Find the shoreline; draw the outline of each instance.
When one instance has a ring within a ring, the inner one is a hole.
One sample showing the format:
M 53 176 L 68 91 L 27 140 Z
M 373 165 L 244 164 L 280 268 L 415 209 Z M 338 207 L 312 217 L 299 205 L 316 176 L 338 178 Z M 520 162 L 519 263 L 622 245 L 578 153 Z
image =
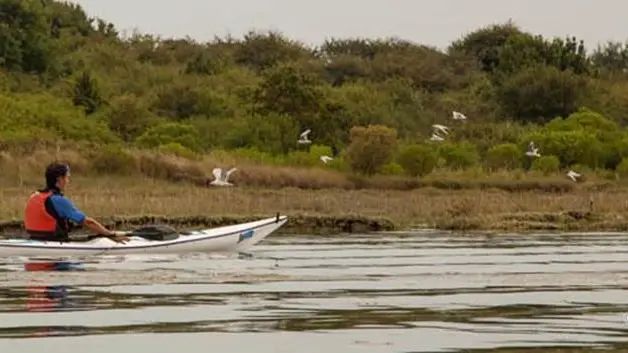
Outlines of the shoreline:
M 302 235 L 306 234 L 321 235 L 332 235 L 346 233 L 370 233 L 374 232 L 399 230 L 398 226 L 389 219 L 374 217 L 364 217 L 353 215 L 335 216 L 288 214 L 288 222 L 273 234 L 279 234 Z M 271 214 L 251 216 L 189 216 L 169 217 L 161 215 L 123 216 L 102 217 L 98 220 L 109 229 L 116 230 L 124 230 L 149 224 L 165 224 L 181 230 L 219 227 L 257 220 L 275 216 Z M 22 225 L 22 220 L 0 221 L 0 237 L 8 234 L 20 232 Z
M 509 213 L 484 217 L 455 217 L 433 224 L 418 221 L 413 224 L 401 224 L 385 217 L 368 217 L 356 215 L 340 215 L 336 216 L 322 215 L 288 214 L 288 222 L 273 234 L 278 235 L 310 235 L 331 236 L 345 234 L 364 234 L 391 231 L 407 231 L 425 229 L 430 229 L 457 232 L 461 234 L 468 232 L 492 233 L 497 232 L 532 232 L 537 231 L 560 232 L 623 231 L 628 231 L 628 220 L 618 215 L 608 214 L 599 214 L 588 211 L 567 211 L 563 212 L 531 212 Z M 219 227 L 252 221 L 274 216 L 270 214 L 252 216 L 234 215 L 206 216 L 181 216 L 169 217 L 161 215 L 121 216 L 102 217 L 98 219 L 107 227 L 114 230 L 124 230 L 149 224 L 164 224 L 183 230 Z M 0 239 L 8 234 L 20 232 L 22 224 L 21 220 L 0 220 Z

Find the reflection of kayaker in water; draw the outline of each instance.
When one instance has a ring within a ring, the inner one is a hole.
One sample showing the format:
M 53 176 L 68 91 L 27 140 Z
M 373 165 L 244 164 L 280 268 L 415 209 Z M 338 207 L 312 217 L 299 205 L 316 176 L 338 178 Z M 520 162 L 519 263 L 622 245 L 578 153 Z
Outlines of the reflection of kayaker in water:
M 69 182 L 70 170 L 69 165 L 53 163 L 48 166 L 45 173 L 46 187 L 32 194 L 27 201 L 24 219 L 25 227 L 29 237 L 40 240 L 53 241 L 70 241 L 69 234 L 73 228 L 73 224 L 84 225 L 97 234 L 107 236 L 117 242 L 128 242 L 128 237 L 124 234 L 109 230 L 92 218 L 87 216 L 75 207 L 71 201 L 63 195 L 63 191 Z
M 29 311 L 47 311 L 63 309 L 71 306 L 67 299 L 68 299 L 68 291 L 66 286 L 30 286 L 26 288 L 28 293 L 26 304 L 26 309 Z

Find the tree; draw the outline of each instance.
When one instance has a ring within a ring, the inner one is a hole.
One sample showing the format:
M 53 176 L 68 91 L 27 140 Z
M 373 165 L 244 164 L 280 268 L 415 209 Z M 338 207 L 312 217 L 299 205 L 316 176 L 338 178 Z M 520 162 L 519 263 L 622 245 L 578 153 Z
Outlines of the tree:
M 243 65 L 259 71 L 263 71 L 281 63 L 287 63 L 303 57 L 311 56 L 311 53 L 298 43 L 284 38 L 280 33 L 274 32 L 263 33 L 250 31 L 244 36 L 244 40 L 238 45 L 234 55 L 237 64 Z
M 501 51 L 507 41 L 512 37 L 523 33 L 519 27 L 511 20 L 503 24 L 499 24 L 483 27 L 470 33 L 464 37 L 453 42 L 448 49 L 450 54 L 457 52 L 461 52 L 472 56 L 479 62 L 483 71 L 490 73 L 501 66 Z
M 578 40 L 574 37 L 564 39 L 556 38 L 550 41 L 540 35 L 533 35 L 526 33 L 510 36 L 499 53 L 499 65 L 496 71 L 500 74 L 496 76 L 496 79 L 501 80 L 522 70 L 532 67 L 547 66 L 555 68 L 560 71 L 569 71 L 578 75 L 585 74 L 588 72 L 590 65 L 583 42 Z
M 353 127 L 350 132 L 350 143 L 346 150 L 346 156 L 353 171 L 370 175 L 374 174 L 384 165 L 391 161 L 397 146 L 397 130 L 381 125 L 368 125 L 367 127 L 359 126 Z
M 89 72 L 84 71 L 75 82 L 74 89 L 73 102 L 75 106 L 82 106 L 84 109 L 86 114 L 89 115 L 93 113 L 102 105 L 103 101 L 99 93 L 97 81 L 93 78 Z
M 497 99 L 503 110 L 505 115 L 510 116 L 517 120 L 525 122 L 545 123 L 558 116 L 567 116 L 576 110 L 578 106 L 587 95 L 587 81 L 569 70 L 563 71 L 551 66 L 534 66 L 522 70 L 508 78 L 497 91 Z
M 52 49 L 52 40 L 49 34 L 50 28 L 46 18 L 43 3 L 39 0 L 0 0 L 0 65 L 6 69 L 34 73 L 44 73 L 54 60 L 56 55 Z
M 303 72 L 291 65 L 282 65 L 275 68 L 270 69 L 263 74 L 263 80 L 254 92 L 255 111 L 264 114 L 270 112 L 289 115 L 298 118 L 302 115 L 312 113 L 319 109 L 322 97 L 322 93 L 318 86 L 318 82 L 316 78 L 308 74 Z

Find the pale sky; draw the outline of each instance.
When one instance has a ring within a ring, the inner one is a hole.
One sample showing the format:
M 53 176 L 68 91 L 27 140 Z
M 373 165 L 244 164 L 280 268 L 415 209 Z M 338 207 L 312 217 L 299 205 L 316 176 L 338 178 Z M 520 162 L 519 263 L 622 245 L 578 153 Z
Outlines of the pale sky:
M 557 36 L 573 35 L 584 40 L 588 48 L 592 49 L 597 43 L 612 40 L 625 41 L 628 37 L 628 26 L 624 18 L 628 12 L 628 1 L 624 0 L 387 0 L 320 0 L 312 1 L 290 0 L 70 0 L 82 5 L 90 16 L 97 16 L 114 23 L 119 30 L 126 30 L 130 33 L 133 29 L 166 37 L 183 37 L 187 35 L 200 41 L 211 40 L 214 35 L 223 36 L 229 33 L 238 38 L 250 29 L 267 30 L 279 30 L 287 36 L 309 44 L 318 44 L 330 37 L 383 37 L 394 36 L 420 43 L 444 48 L 453 40 L 481 26 L 506 21 L 511 18 L 525 30 L 547 36 Z

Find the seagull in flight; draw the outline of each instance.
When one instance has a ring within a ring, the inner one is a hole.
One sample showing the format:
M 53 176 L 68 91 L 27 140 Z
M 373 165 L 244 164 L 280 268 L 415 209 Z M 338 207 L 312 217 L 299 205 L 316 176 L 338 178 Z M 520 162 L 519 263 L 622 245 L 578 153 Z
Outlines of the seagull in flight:
M 333 160 L 333 158 L 329 156 L 323 155 L 325 156 L 321 156 L 320 159 L 322 162 L 326 164 L 332 160 Z
M 238 169 L 234 168 L 233 168 L 229 170 L 223 175 L 223 170 L 220 168 L 214 168 L 212 171 L 212 175 L 213 173 L 215 179 L 210 183 L 211 185 L 222 186 L 232 186 L 233 184 L 228 181 L 230 175 Z
M 535 148 L 535 145 L 533 141 L 532 140 L 529 144 L 529 148 L 527 152 L 526 150 L 526 155 L 530 157 L 540 157 L 540 155 L 538 152 L 539 148 Z
M 435 132 L 436 133 L 440 131 L 441 132 L 445 134 L 449 134 L 449 128 L 446 126 L 438 124 L 433 124 L 432 127 L 434 128 Z
M 308 136 L 311 131 L 310 129 L 307 129 L 300 134 L 300 138 L 298 139 L 297 143 L 302 144 L 310 144 L 312 141 L 308 139 Z
M 434 141 L 442 141 L 445 139 L 436 133 L 433 133 L 429 140 Z
M 574 170 L 569 170 L 567 174 L 567 175 L 572 181 L 577 182 L 578 178 L 582 177 L 580 176 L 582 175 L 578 173 L 573 171 Z
M 467 120 L 467 117 L 463 114 L 459 112 L 455 111 L 453 111 L 452 114 L 453 119 L 456 120 Z

